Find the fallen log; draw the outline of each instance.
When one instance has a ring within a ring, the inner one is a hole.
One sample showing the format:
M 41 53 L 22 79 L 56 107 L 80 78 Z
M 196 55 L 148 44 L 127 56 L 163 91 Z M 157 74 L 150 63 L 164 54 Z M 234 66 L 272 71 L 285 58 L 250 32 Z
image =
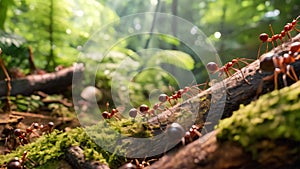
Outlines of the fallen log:
M 200 127 L 201 134 L 204 135 L 214 130 L 219 121 L 222 119 L 230 117 L 234 111 L 238 110 L 241 105 L 246 105 L 255 100 L 260 96 L 270 91 L 274 90 L 274 79 L 264 81 L 263 79 L 273 74 L 273 71 L 267 72 L 262 72 L 260 69 L 260 60 L 255 60 L 255 61 L 236 73 L 232 76 L 215 83 L 208 89 L 193 97 L 189 98 L 181 103 L 167 109 L 163 112 L 149 119 L 148 118 L 148 123 L 154 131 L 157 137 L 151 140 L 137 143 L 133 141 L 127 146 L 128 150 L 126 152 L 128 157 L 133 157 L 154 156 L 167 151 L 174 146 L 180 141 L 169 143 L 167 136 L 167 132 L 166 128 L 173 122 L 179 123 L 187 131 L 194 124 Z M 290 42 L 287 42 L 271 50 L 268 54 L 277 54 L 282 55 L 282 53 L 287 53 L 290 49 L 291 43 L 300 40 L 300 34 Z M 298 77 L 300 74 L 300 62 L 299 60 L 291 64 L 294 68 Z M 281 73 L 278 78 L 279 88 L 285 87 L 284 86 Z M 288 77 L 287 81 L 289 85 L 296 82 Z M 142 147 L 152 147 L 150 150 Z M 243 75 L 247 80 L 243 79 Z M 259 88 L 261 85 L 261 91 Z
M 44 75 L 30 75 L 23 78 L 16 79 L 12 79 L 11 82 L 11 90 L 10 95 L 13 96 L 20 95 L 18 94 L 27 96 L 32 94 L 37 91 L 40 91 L 49 94 L 58 93 L 65 90 L 65 89 L 71 85 L 72 85 L 73 76 L 79 77 L 83 77 L 84 65 L 82 64 L 74 64 L 73 66 L 66 68 L 63 69 L 56 72 L 43 74 Z M 0 97 L 3 97 L 7 95 L 7 88 L 6 81 L 0 81 Z
M 208 89 L 189 99 L 168 109 L 159 115 L 148 120 L 149 124 L 158 125 L 165 123 L 169 124 L 175 121 L 177 116 L 182 112 L 190 111 L 194 115 L 195 119 L 193 119 L 195 124 L 203 124 L 205 121 L 210 123 L 204 127 L 206 127 L 206 132 L 212 131 L 219 120 L 231 116 L 233 111 L 238 110 L 241 105 L 246 105 L 255 100 L 261 95 L 274 90 L 274 80 L 263 81 L 264 78 L 273 74 L 275 72 L 262 72 L 260 69 L 260 60 L 256 60 L 239 71 L 237 72 L 230 77 L 215 83 Z M 300 33 L 291 40 L 280 45 L 268 52 L 268 54 L 273 55 L 275 54 L 282 55 L 290 50 L 290 46 L 293 42 L 300 41 Z M 299 60 L 291 64 L 294 68 L 297 75 L 299 78 L 300 72 L 300 62 Z M 285 86 L 282 79 L 282 72 L 278 77 L 279 89 Z M 296 81 L 287 78 L 288 86 Z M 243 79 L 243 75 L 247 80 L 247 81 Z M 261 91 L 259 88 L 261 85 Z
M 257 147 L 259 152 L 258 156 L 254 159 L 252 154 L 238 143 L 230 140 L 221 141 L 216 138 L 220 130 L 214 130 L 214 126 L 209 126 L 204 136 L 188 145 L 176 152 L 171 152 L 163 157 L 148 168 L 154 169 L 158 168 L 162 169 L 167 168 L 191 168 L 189 169 L 197 168 L 201 169 L 216 168 L 243 168 L 247 169 L 254 168 L 283 168 L 297 168 L 300 162 L 299 156 L 293 153 L 298 151 L 299 143 L 291 137 L 277 138 L 273 140 L 267 137 L 271 133 L 265 133 L 265 138 L 257 138 L 259 141 L 250 146 Z M 190 109 L 199 108 L 198 117 L 202 112 L 202 120 L 197 123 L 203 123 L 210 109 L 212 115 L 209 120 L 215 121 L 214 125 L 217 125 L 217 117 L 225 118 L 230 117 L 235 110 L 238 110 L 241 104 L 246 105 L 255 100 L 260 96 L 270 91 L 274 90 L 274 79 L 263 81 L 264 78 L 273 74 L 275 72 L 262 72 L 260 69 L 260 61 L 257 60 L 241 70 L 251 85 L 249 85 L 242 77 L 241 72 L 237 72 L 233 76 L 213 85 L 210 89 L 202 92 L 196 96 L 168 110 L 157 117 L 150 119 L 148 123 L 157 124 L 165 119 L 169 119 L 174 114 L 178 114 L 183 108 Z M 268 54 L 273 55 L 282 55 L 290 50 L 290 46 L 293 42 L 300 41 L 300 33 L 290 41 L 283 44 L 271 50 Z M 299 60 L 291 64 L 294 68 L 298 78 L 300 74 L 300 62 Z M 279 88 L 284 88 L 282 73 L 278 78 Z M 288 86 L 296 82 L 294 80 L 288 79 Z M 279 106 L 278 111 L 284 112 Z M 237 121 L 235 123 L 238 127 L 239 122 Z M 262 87 L 261 91 L 259 88 L 260 84 Z M 220 91 L 225 91 L 225 93 L 220 93 Z M 295 124 L 290 124 L 292 128 Z M 279 93 L 277 97 L 281 98 Z M 264 103 L 268 103 L 267 99 Z M 278 124 L 274 122 L 272 125 Z M 268 126 L 263 127 L 268 129 Z M 292 100 L 290 104 L 294 103 Z M 213 103 L 215 107 L 212 108 Z M 248 136 L 252 138 L 254 136 Z M 297 97 L 292 99 L 297 99 Z

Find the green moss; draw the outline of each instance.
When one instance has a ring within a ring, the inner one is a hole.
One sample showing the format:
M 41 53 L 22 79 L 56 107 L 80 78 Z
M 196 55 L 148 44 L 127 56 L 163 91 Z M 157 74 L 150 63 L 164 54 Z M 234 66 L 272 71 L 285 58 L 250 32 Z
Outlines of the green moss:
M 276 140 L 285 139 L 300 142 L 300 132 L 298 131 L 300 127 L 300 82 L 298 82 L 293 85 L 282 89 L 271 92 L 262 96 L 257 100 L 246 106 L 241 106 L 239 110 L 233 113 L 232 117 L 222 120 L 217 127 L 220 131 L 217 138 L 221 141 L 226 141 L 228 140 L 238 142 L 242 145 L 245 149 L 254 153 L 256 152 L 255 145 L 260 141 L 264 139 L 271 140 Z
M 5 162 L 7 162 L 14 157 L 21 157 L 25 150 L 29 152 L 28 157 L 34 161 L 39 165 L 44 165 L 50 162 L 50 163 L 54 161 L 58 161 L 62 158 L 64 158 L 65 153 L 68 148 L 72 146 L 78 145 L 82 146 L 84 150 L 89 150 L 91 151 L 101 149 L 94 143 L 89 138 L 86 134 L 82 128 L 77 128 L 67 132 L 63 132 L 55 130 L 50 134 L 45 135 L 38 139 L 33 143 L 25 145 L 26 146 L 21 146 L 15 151 L 5 156 L 0 156 L 0 163 L 2 164 Z M 106 159 L 99 153 L 98 154 L 94 153 L 93 159 L 98 160 L 104 163 L 107 163 Z M 88 158 L 91 156 L 87 156 Z
M 55 130 L 50 134 L 47 134 L 41 137 L 34 142 L 33 143 L 18 147 L 18 149 L 9 154 L 0 156 L 0 165 L 8 161 L 14 157 L 21 157 L 25 150 L 29 152 L 28 157 L 37 163 L 39 167 L 46 168 L 52 166 L 52 164 L 58 162 L 65 157 L 65 152 L 72 146 L 79 146 L 84 150 L 85 160 L 96 160 L 103 163 L 108 164 L 110 167 L 115 168 L 125 161 L 125 157 L 119 156 L 115 153 L 111 153 L 100 147 L 95 143 L 101 142 L 101 145 L 104 145 L 111 150 L 115 150 L 115 152 L 121 153 L 126 151 L 126 144 L 122 145 L 116 144 L 117 140 L 124 136 L 145 137 L 151 137 L 151 132 L 145 122 L 134 121 L 131 119 L 126 119 L 118 121 L 113 119 L 108 121 L 101 121 L 97 124 L 89 127 L 83 128 L 76 128 L 66 132 Z M 93 139 L 89 138 L 90 135 Z

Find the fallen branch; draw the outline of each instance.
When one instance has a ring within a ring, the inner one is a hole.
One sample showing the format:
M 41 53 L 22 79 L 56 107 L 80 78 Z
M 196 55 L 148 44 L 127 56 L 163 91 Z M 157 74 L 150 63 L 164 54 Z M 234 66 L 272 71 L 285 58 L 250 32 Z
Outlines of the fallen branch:
M 179 123 L 183 128 L 187 130 L 194 124 L 200 126 L 201 134 L 204 135 L 214 130 L 216 125 L 218 124 L 221 119 L 231 116 L 234 111 L 239 109 L 240 105 L 247 105 L 252 101 L 257 99 L 258 96 L 268 92 L 274 90 L 274 81 L 272 80 L 262 82 L 264 77 L 271 76 L 274 72 L 261 72 L 259 67 L 261 62 L 257 60 L 242 69 L 242 71 L 249 84 L 244 80 L 241 71 L 236 72 L 233 76 L 216 83 L 206 90 L 201 92 L 196 96 L 188 99 L 181 103 L 169 108 L 165 111 L 149 119 L 148 124 L 154 128 L 154 133 L 158 134 L 158 139 L 154 139 L 148 142 L 146 141 L 137 143 L 133 142 L 127 146 L 128 148 L 127 152 L 128 157 L 142 156 L 146 154 L 149 156 L 153 154 L 156 154 L 162 150 L 167 146 L 171 145 L 165 137 L 160 135 L 166 126 L 174 122 Z M 287 42 L 271 51 L 269 52 L 278 54 L 289 51 L 289 46 L 292 42 Z M 292 64 L 298 76 L 300 75 L 300 60 Z M 279 87 L 280 88 L 284 87 L 282 80 L 282 75 L 278 77 Z M 261 93 L 257 93 L 260 84 L 263 84 Z M 288 79 L 288 86 L 296 81 Z M 295 41 L 300 39 L 300 35 L 293 39 Z M 153 147 L 149 150 L 141 147 Z
M 198 110 L 198 117 L 202 117 L 199 121 L 195 120 L 197 124 L 205 123 L 205 120 L 216 122 L 213 125 L 204 127 L 209 131 L 213 131 L 206 134 L 199 139 L 184 147 L 177 152 L 173 152 L 164 156 L 160 160 L 149 167 L 154 169 L 158 168 L 162 169 L 167 168 L 200 168 L 204 169 L 215 168 L 243 168 L 247 169 L 254 168 L 295 168 L 299 163 L 299 156 L 295 157 L 292 150 L 299 144 L 291 141 L 286 141 L 282 140 L 278 142 L 266 139 L 261 145 L 262 149 L 259 155 L 258 161 L 254 160 L 250 153 L 245 151 L 240 145 L 231 141 L 223 142 L 219 142 L 216 137 L 219 130 L 214 130 L 214 126 L 220 118 L 230 117 L 235 110 L 239 109 L 241 104 L 247 105 L 252 101 L 257 99 L 258 96 L 268 92 L 274 90 L 274 80 L 267 81 L 263 81 L 264 78 L 273 74 L 275 72 L 260 72 L 260 62 L 258 59 L 241 70 L 251 85 L 249 85 L 242 77 L 241 72 L 237 72 L 233 76 L 213 85 L 211 88 L 203 92 L 179 105 L 175 106 L 156 117 L 149 120 L 149 124 L 158 124 L 162 121 L 171 122 L 170 118 L 173 114 L 177 114 L 184 109 L 189 109 L 195 111 L 195 106 Z M 273 49 L 269 54 L 274 56 L 276 54 L 280 56 L 289 51 L 291 43 L 296 41 L 300 41 L 300 34 L 293 38 L 291 42 L 287 42 Z M 291 64 L 294 68 L 298 78 L 300 73 L 300 62 L 299 60 Z M 282 73 L 278 78 L 279 88 L 283 87 Z M 261 92 L 257 93 L 260 84 L 263 84 Z M 288 86 L 296 81 L 288 79 Z M 265 145 L 272 145 L 272 148 Z
M 158 125 L 162 123 L 172 123 L 176 118 L 179 113 L 183 111 L 189 111 L 193 113 L 197 117 L 193 119 L 196 124 L 202 124 L 206 121 L 211 122 L 210 125 L 206 125 L 205 127 L 207 131 L 212 131 L 220 118 L 224 118 L 232 116 L 232 112 L 239 109 L 240 105 L 248 105 L 251 101 L 256 100 L 258 96 L 268 92 L 274 90 L 274 81 L 272 80 L 263 82 L 261 93 L 257 93 L 259 87 L 264 78 L 274 73 L 275 72 L 260 72 L 260 62 L 261 61 L 257 60 L 245 67 L 240 71 L 236 72 L 234 75 L 215 84 L 208 89 L 200 93 L 196 96 L 189 99 L 180 104 L 176 105 L 155 117 L 148 120 L 149 124 Z M 273 55 L 275 53 L 281 55 L 288 52 L 290 48 L 291 43 L 296 41 L 300 41 L 300 34 L 291 39 L 293 41 L 286 42 L 270 51 Z M 300 74 L 300 62 L 299 60 L 291 64 L 294 68 L 298 77 Z M 283 88 L 282 74 L 278 76 L 279 88 Z M 296 82 L 288 78 L 288 85 Z M 250 83 L 249 85 L 243 78 L 243 74 Z
M 48 94 L 58 93 L 65 90 L 65 89 L 71 85 L 72 85 L 73 76 L 75 73 L 77 77 L 79 77 L 83 76 L 84 67 L 83 64 L 76 64 L 74 66 L 60 70 L 56 72 L 43 74 L 44 75 L 30 75 L 23 78 L 11 80 L 11 89 L 10 94 L 11 96 L 15 96 L 19 94 L 28 96 L 28 95 L 32 94 L 36 91 L 41 91 Z M 5 96 L 6 96 L 8 89 L 6 85 L 6 81 L 0 81 L 0 86 L 4 86 L 0 88 L 0 97 Z

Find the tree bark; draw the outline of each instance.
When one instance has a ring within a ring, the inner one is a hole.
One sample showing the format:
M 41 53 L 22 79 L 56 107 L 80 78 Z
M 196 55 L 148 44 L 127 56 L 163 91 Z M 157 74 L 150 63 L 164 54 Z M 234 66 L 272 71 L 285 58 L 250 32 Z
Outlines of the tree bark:
M 83 74 L 84 68 L 83 64 L 76 64 L 76 66 L 69 67 L 56 72 L 43 74 L 44 75 L 30 75 L 23 78 L 15 79 L 11 80 L 11 90 L 10 94 L 11 96 L 15 96 L 19 94 L 28 96 L 29 95 L 33 94 L 34 92 L 39 91 L 49 94 L 58 93 L 65 90 L 68 87 L 73 84 L 73 77 L 75 73 L 77 77 L 83 77 Z M 7 92 L 7 86 L 5 81 L 0 81 L 0 97 L 6 96 Z M 80 79 L 76 79 L 74 80 L 78 80 Z

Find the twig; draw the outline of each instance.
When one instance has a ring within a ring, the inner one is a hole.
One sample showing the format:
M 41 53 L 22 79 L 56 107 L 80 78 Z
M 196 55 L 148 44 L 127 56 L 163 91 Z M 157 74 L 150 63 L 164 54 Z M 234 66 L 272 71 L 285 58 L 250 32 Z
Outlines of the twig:
M 4 60 L 3 62 L 2 58 L 0 57 L 0 65 L 3 71 L 5 76 L 5 80 L 7 85 L 7 93 L 6 97 L 7 103 L 7 107 L 9 111 L 10 112 L 11 112 L 11 108 L 10 103 L 11 103 L 10 99 L 11 85 L 11 79 L 4 64 Z M 0 47 L 0 56 L 1 56 L 2 52 L 2 50 Z

